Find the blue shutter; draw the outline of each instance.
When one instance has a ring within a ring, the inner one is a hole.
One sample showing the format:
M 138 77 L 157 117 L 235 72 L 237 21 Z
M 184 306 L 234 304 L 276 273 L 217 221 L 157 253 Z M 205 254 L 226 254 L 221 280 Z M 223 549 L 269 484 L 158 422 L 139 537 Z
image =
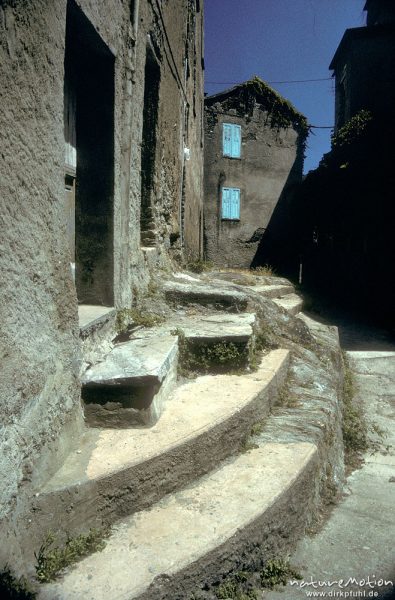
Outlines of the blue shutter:
M 235 220 L 240 220 L 240 189 L 236 188 L 222 188 L 222 219 Z
M 231 156 L 232 148 L 232 126 L 228 124 L 223 124 L 223 155 L 226 156 Z
M 241 154 L 241 126 L 233 124 L 229 124 L 223 123 L 223 155 L 228 157 L 235 158 L 240 158 Z
M 222 191 L 222 219 L 230 219 L 231 217 L 231 190 L 228 188 L 223 188 Z
M 239 220 L 240 216 L 240 189 L 234 188 L 231 191 L 231 219 Z
M 241 154 L 241 127 L 237 125 L 233 125 L 232 128 L 232 151 L 231 156 L 235 158 L 240 158 Z

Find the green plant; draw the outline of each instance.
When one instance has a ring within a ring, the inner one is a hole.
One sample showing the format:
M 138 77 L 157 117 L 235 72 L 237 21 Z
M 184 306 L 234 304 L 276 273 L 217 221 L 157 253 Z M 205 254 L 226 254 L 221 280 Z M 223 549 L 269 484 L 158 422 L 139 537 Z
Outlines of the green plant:
M 374 453 L 383 449 L 383 443 L 386 433 L 375 423 L 369 423 L 366 418 L 362 407 L 355 398 L 355 385 L 354 378 L 345 353 L 343 353 L 344 374 L 343 389 L 343 413 L 342 430 L 345 453 L 346 464 L 352 468 L 356 468 L 362 463 L 362 454 L 366 452 Z M 384 450 L 389 450 L 388 446 L 384 446 Z
M 287 585 L 288 580 L 292 578 L 293 579 L 301 580 L 302 576 L 297 569 L 288 562 L 280 558 L 268 560 L 263 570 L 261 571 L 260 576 L 262 586 L 271 589 L 278 585 Z
M 230 599 L 235 600 L 257 600 L 258 598 L 256 590 L 252 589 L 243 590 L 241 584 L 247 580 L 239 581 L 230 579 L 218 586 L 218 588 L 214 592 L 217 598 L 220 600 Z
M 287 128 L 293 125 L 298 129 L 301 135 L 306 139 L 309 129 L 306 117 L 296 110 L 293 105 L 257 76 L 255 76 L 245 83 L 243 87 L 247 96 L 246 100 L 246 104 L 252 105 L 251 99 L 249 97 L 251 94 L 261 105 L 263 110 L 267 111 L 270 117 L 271 126 L 277 128 Z
M 188 270 L 194 273 L 199 274 L 213 269 L 214 265 L 211 261 L 207 261 L 200 259 L 199 259 L 192 261 L 188 262 L 186 266 L 187 270 Z
M 371 112 L 363 109 L 355 115 L 340 128 L 336 134 L 333 134 L 331 139 L 332 143 L 332 148 L 340 148 L 350 145 L 360 138 L 367 129 L 369 124 L 372 120 L 373 117 Z M 341 168 L 346 168 L 345 162 Z
M 265 265 L 256 267 L 252 269 L 251 270 L 254 275 L 261 276 L 272 276 L 276 275 L 274 270 L 270 265 L 266 264 Z
M 197 372 L 224 372 L 235 371 L 245 366 L 248 359 L 248 356 L 244 345 L 224 341 L 211 344 L 205 343 L 197 343 L 186 339 L 182 329 L 178 328 L 171 331 L 171 335 L 177 335 L 179 342 L 179 371 L 181 375 L 188 376 Z
M 0 574 L 0 598 L 7 600 L 34 600 L 37 594 L 31 587 L 27 580 L 23 577 L 17 579 L 12 573 L 7 564 L 4 569 Z
M 116 324 L 116 330 L 118 334 L 125 332 L 131 325 L 136 326 L 153 327 L 160 324 L 165 320 L 164 316 L 153 313 L 143 311 L 136 308 L 124 308 L 117 311 Z
M 258 435 L 263 432 L 267 422 L 267 418 L 264 418 L 254 424 L 251 429 L 250 434 L 252 436 Z
M 56 537 L 53 533 L 49 532 L 35 556 L 37 563 L 35 567 L 37 580 L 41 583 L 46 583 L 52 581 L 59 575 L 62 570 L 78 561 L 79 559 L 92 553 L 102 550 L 105 546 L 105 539 L 109 534 L 109 528 L 104 528 L 100 529 L 92 529 L 86 534 L 81 534 L 73 538 L 69 537 L 63 547 L 55 546 Z
M 367 451 L 368 447 L 368 426 L 361 406 L 354 401 L 355 391 L 355 385 L 353 375 L 348 362 L 346 355 L 343 354 L 344 371 L 343 390 L 343 414 L 342 429 L 343 439 L 346 455 L 346 462 L 349 464 L 356 464 L 360 453 Z

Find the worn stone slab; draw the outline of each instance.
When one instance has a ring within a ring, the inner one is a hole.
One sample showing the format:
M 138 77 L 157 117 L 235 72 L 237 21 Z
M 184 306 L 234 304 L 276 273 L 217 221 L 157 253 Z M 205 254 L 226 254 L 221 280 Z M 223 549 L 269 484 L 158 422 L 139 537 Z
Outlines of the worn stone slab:
M 294 293 L 294 287 L 290 284 L 276 284 L 274 285 L 257 285 L 253 287 L 254 291 L 265 296 L 269 298 L 281 298 L 286 295 Z
M 253 544 L 259 544 L 266 538 L 268 525 L 276 526 L 284 510 L 284 519 L 287 511 L 284 501 L 288 496 L 295 501 L 294 486 L 302 478 L 315 458 L 316 448 L 313 444 L 269 444 L 240 456 L 184 490 L 165 498 L 149 510 L 141 512 L 117 525 L 104 550 L 82 561 L 58 583 L 46 586 L 40 591 L 40 600 L 79 600 L 85 598 L 92 600 L 107 600 L 109 595 L 120 600 L 176 598 L 187 598 L 196 584 L 220 574 L 229 560 L 236 559 Z M 161 583 L 156 587 L 154 579 L 163 576 Z
M 177 353 L 178 343 L 176 337 L 169 334 L 155 337 L 146 336 L 142 332 L 141 337 L 116 345 L 108 355 L 100 362 L 87 369 L 82 378 L 82 385 L 95 384 L 118 385 L 123 383 L 138 382 L 144 382 L 161 383 L 168 371 Z
M 182 314 L 174 316 L 163 325 L 152 331 L 152 335 L 156 335 L 157 332 L 170 332 L 176 329 L 181 329 L 187 339 L 191 341 L 211 341 L 209 342 L 224 341 L 247 342 L 253 334 L 257 316 L 253 313 L 243 313 L 239 314 L 229 313 L 217 313 L 210 315 L 198 315 Z
M 112 307 L 107 307 L 92 305 L 78 305 L 78 311 L 79 323 L 80 331 L 83 333 L 92 327 L 96 327 L 110 318 L 116 314 L 116 310 Z
M 126 428 L 138 425 L 149 426 L 154 424 L 162 414 L 167 395 L 171 392 L 175 385 L 178 355 L 178 341 L 176 336 L 163 334 L 150 337 L 142 333 L 142 337 L 117 345 L 103 360 L 85 371 L 82 377 L 84 408 L 85 417 L 88 424 L 94 427 L 107 427 Z
M 287 311 L 291 315 L 295 316 L 302 310 L 303 306 L 303 299 L 295 294 L 290 294 L 286 296 L 281 298 L 273 298 L 273 302 L 274 302 L 280 307 Z
M 87 430 L 78 451 L 71 454 L 62 467 L 40 492 L 32 506 L 35 516 L 34 522 L 28 525 L 30 535 L 40 540 L 44 532 L 53 529 L 71 533 L 99 525 L 102 521 L 113 522 L 121 517 L 147 507 L 165 495 L 179 488 L 218 465 L 220 461 L 240 450 L 254 423 L 268 415 L 286 376 L 289 360 L 289 351 L 276 349 L 265 356 L 256 372 L 241 376 L 231 375 L 202 376 L 177 388 L 169 399 L 161 419 L 151 429 L 119 430 Z M 62 512 L 58 507 L 68 507 Z
M 199 304 L 225 308 L 236 312 L 246 310 L 248 303 L 248 296 L 241 290 L 231 284 L 225 284 L 219 281 L 211 283 L 189 282 L 185 283 L 170 281 L 165 283 L 163 287 L 167 300 L 177 304 Z

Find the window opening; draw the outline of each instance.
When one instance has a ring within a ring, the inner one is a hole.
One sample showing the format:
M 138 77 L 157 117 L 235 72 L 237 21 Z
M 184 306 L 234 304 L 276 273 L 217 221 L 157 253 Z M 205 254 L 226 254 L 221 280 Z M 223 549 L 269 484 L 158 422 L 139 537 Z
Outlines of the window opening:
M 223 154 L 225 157 L 236 158 L 241 158 L 241 126 L 235 124 L 231 124 L 223 123 Z
M 224 187 L 222 190 L 222 220 L 240 220 L 240 188 L 231 188 Z

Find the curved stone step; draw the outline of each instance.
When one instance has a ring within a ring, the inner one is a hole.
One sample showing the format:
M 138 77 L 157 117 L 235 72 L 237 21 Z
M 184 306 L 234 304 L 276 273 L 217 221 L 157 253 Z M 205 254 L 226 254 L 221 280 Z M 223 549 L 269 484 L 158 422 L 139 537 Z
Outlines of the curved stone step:
M 177 388 L 169 399 L 164 414 L 155 426 L 149 429 L 117 430 L 87 430 L 81 441 L 80 450 L 70 455 L 63 466 L 31 502 L 35 517 L 26 535 L 40 541 L 47 531 L 54 529 L 72 534 L 108 522 L 113 523 L 119 518 L 150 506 L 162 497 L 214 468 L 221 461 L 240 450 L 253 425 L 267 415 L 286 376 L 289 362 L 289 352 L 285 350 L 274 350 L 264 357 L 257 371 L 246 375 L 221 375 L 200 377 Z
M 217 580 L 229 567 L 230 562 L 237 565 L 264 543 L 268 552 L 271 544 L 284 545 L 305 509 L 305 490 L 315 466 L 316 446 L 308 443 L 272 444 L 268 443 L 236 458 L 185 489 L 167 497 L 147 511 L 143 511 L 119 523 L 115 528 L 104 550 L 87 558 L 75 566 L 60 582 L 43 587 L 38 597 L 42 600 L 107 600 L 108 596 L 122 600 L 139 599 L 143 600 L 186 599 L 200 584 Z
M 274 302 L 285 310 L 291 315 L 295 316 L 302 310 L 303 306 L 303 299 L 296 294 L 293 293 L 280 298 L 273 298 L 273 302 Z

